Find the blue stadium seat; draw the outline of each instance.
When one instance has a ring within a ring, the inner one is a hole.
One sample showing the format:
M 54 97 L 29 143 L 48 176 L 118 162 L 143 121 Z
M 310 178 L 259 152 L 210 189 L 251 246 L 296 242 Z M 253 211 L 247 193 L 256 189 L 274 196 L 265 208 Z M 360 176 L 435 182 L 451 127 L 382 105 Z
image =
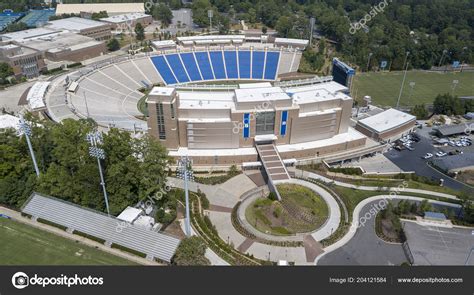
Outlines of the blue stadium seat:
M 236 51 L 224 51 L 225 64 L 227 72 L 227 75 L 229 79 L 238 79 L 239 77 L 238 73 L 237 60 Z
M 217 79 L 225 79 L 227 78 L 224 66 L 222 51 L 211 51 L 209 52 L 216 80 Z
M 266 63 L 265 68 L 264 79 L 275 80 L 276 78 L 277 71 L 279 60 L 280 53 L 278 52 L 267 52 Z
M 188 73 L 191 80 L 193 81 L 197 81 L 202 80 L 199 70 L 194 57 L 193 53 L 181 53 L 181 58 Z
M 238 51 L 239 69 L 240 75 L 240 79 L 250 79 L 250 70 L 251 56 L 250 51 Z
M 252 54 L 252 79 L 263 79 L 263 75 L 265 59 L 265 52 L 261 51 L 253 51 Z
M 202 76 L 204 80 L 211 80 L 215 79 L 213 74 L 208 55 L 207 51 L 205 52 L 195 52 L 196 59 L 201 72 Z
M 179 82 L 182 83 L 189 82 L 189 79 L 187 75 L 184 67 L 180 59 L 178 54 L 170 54 L 165 56 L 171 68 Z
M 167 85 L 171 84 L 175 84 L 178 83 L 174 76 L 173 77 L 173 73 L 166 62 L 165 58 L 162 55 L 158 56 L 151 57 L 152 62 L 160 74 L 164 81 Z

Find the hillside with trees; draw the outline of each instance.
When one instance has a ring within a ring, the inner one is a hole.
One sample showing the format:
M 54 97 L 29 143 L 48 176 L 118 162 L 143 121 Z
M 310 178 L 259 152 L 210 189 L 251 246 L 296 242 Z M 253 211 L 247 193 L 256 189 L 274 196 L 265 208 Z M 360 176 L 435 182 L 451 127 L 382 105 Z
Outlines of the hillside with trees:
M 218 12 L 220 17 L 225 19 L 234 15 L 236 19 L 243 19 L 249 22 L 256 22 L 277 30 L 279 36 L 294 38 L 309 38 L 309 18 L 314 16 L 316 23 L 316 31 L 325 37 L 337 42 L 336 49 L 345 60 L 365 69 L 369 53 L 372 53 L 370 68 L 375 67 L 383 60 L 387 60 L 392 70 L 399 70 L 403 68 L 405 53 L 410 52 L 410 68 L 428 69 L 439 64 L 449 64 L 456 60 L 461 62 L 472 63 L 474 59 L 472 51 L 474 43 L 474 2 L 467 0 L 414 0 L 388 1 L 385 9 L 374 16 L 366 24 L 366 29 L 362 28 L 351 34 L 351 25 L 365 17 L 381 1 L 365 0 L 299 0 L 295 1 L 279 0 L 211 0 L 196 0 L 193 5 L 194 21 L 201 26 L 208 26 L 207 10 L 212 9 Z
M 18 209 L 30 195 L 34 191 L 53 196 L 84 206 L 105 212 L 105 204 L 101 188 L 97 160 L 89 155 L 89 144 L 86 139 L 86 134 L 95 128 L 94 122 L 87 120 L 76 121 L 71 119 L 64 120 L 60 125 L 47 121 L 38 121 L 31 116 L 27 119 L 33 124 L 31 139 L 40 171 L 40 178 L 36 177 L 24 135 L 20 137 L 12 130 L 8 130 L 0 135 L 0 199 L 0 203 Z M 101 147 L 105 150 L 106 158 L 102 161 L 111 214 L 116 215 L 125 208 L 159 192 L 163 191 L 167 174 L 167 164 L 169 160 L 166 149 L 157 141 L 150 137 L 134 138 L 130 133 L 116 129 L 111 129 L 107 134 L 103 133 L 103 143 Z

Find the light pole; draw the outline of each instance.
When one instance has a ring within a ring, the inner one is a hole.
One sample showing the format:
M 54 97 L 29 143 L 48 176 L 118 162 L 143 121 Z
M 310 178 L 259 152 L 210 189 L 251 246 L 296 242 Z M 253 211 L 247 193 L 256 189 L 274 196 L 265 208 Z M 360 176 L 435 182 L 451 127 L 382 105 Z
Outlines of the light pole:
M 99 131 L 95 131 L 87 134 L 87 139 L 89 143 L 90 147 L 89 148 L 89 155 L 97 159 L 98 167 L 100 175 L 101 183 L 100 183 L 102 187 L 106 206 L 108 216 L 109 215 L 110 217 L 110 213 L 107 193 L 106 190 L 105 183 L 101 166 L 100 160 L 106 159 L 105 158 L 105 153 L 103 149 L 97 146 L 102 143 L 102 135 Z
M 208 10 L 208 15 L 210 22 L 210 27 L 209 29 L 211 33 L 212 30 L 212 22 L 213 14 L 213 10 Z
M 22 115 L 20 115 L 20 121 L 19 125 L 20 129 L 25 135 L 26 140 L 29 148 L 30 153 L 33 163 L 36 175 L 39 177 L 39 171 L 34 152 L 30 139 L 31 133 L 31 128 L 25 121 Z
M 453 80 L 452 83 L 453 84 L 452 89 L 452 96 L 454 96 L 455 89 L 458 84 L 459 84 L 459 80 Z
M 367 65 L 367 72 L 369 72 L 370 62 L 371 57 L 373 54 L 374 53 L 369 53 Z
M 444 58 L 444 55 L 448 52 L 445 48 L 445 50 L 443 50 L 442 55 L 440 59 L 438 67 L 440 67 Z
M 186 156 L 185 156 L 178 160 L 178 162 L 177 177 L 182 179 L 184 180 L 185 200 L 185 209 L 186 213 L 185 222 L 185 226 L 186 236 L 189 237 L 191 236 L 190 218 L 189 197 L 188 180 L 192 181 L 194 180 L 193 171 L 188 169 L 191 163 L 190 159 Z
M 409 84 L 410 88 L 410 92 L 409 96 L 408 101 L 410 101 L 412 94 L 413 91 L 416 84 L 415 82 L 410 82 Z
M 311 49 L 312 46 L 313 31 L 314 29 L 315 19 L 316 18 L 312 17 L 310 19 L 310 32 L 309 43 Z
M 408 57 L 410 53 L 408 50 L 406 53 L 404 65 L 405 66 L 405 70 L 401 86 L 400 90 L 399 95 L 396 106 L 396 109 L 400 109 L 399 108 L 400 99 L 402 94 L 404 84 L 406 77 L 407 70 L 408 66 Z

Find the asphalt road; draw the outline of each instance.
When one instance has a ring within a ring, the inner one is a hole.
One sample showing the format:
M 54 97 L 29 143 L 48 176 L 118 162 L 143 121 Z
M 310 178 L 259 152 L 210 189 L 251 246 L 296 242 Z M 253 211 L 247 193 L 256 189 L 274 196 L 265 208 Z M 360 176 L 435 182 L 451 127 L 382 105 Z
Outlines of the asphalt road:
M 426 177 L 437 180 L 444 179 L 444 186 L 460 191 L 465 190 L 469 190 L 470 188 L 464 184 L 453 179 L 433 168 L 427 164 L 429 160 L 422 159 L 422 156 L 429 152 L 434 154 L 440 150 L 432 146 L 432 140 L 428 136 L 426 132 L 417 132 L 420 136 L 421 141 L 412 146 L 416 149 L 413 151 L 406 150 L 398 151 L 394 149 L 384 154 L 386 157 L 401 169 L 405 171 L 414 171 L 417 175 Z
M 346 244 L 340 248 L 324 256 L 319 260 L 318 265 L 399 265 L 407 260 L 401 244 L 393 244 L 387 243 L 377 237 L 375 230 L 375 216 L 373 216 L 367 220 L 365 224 L 359 228 L 352 239 Z M 360 216 L 364 216 L 370 209 L 374 208 L 374 204 L 378 204 L 380 201 L 375 201 L 366 205 L 361 211 Z

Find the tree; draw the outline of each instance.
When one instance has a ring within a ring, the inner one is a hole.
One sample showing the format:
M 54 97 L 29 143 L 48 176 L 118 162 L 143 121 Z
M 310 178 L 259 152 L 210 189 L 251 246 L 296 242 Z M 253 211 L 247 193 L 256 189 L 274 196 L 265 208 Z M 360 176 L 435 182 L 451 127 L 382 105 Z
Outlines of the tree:
M 10 65 L 4 62 L 0 62 L 0 84 L 6 80 L 6 79 L 14 74 L 13 70 Z
M 92 18 L 94 20 L 100 20 L 102 18 L 107 18 L 108 16 L 108 15 L 107 11 L 101 11 L 97 13 L 92 13 L 91 19 Z
M 142 27 L 141 23 L 137 23 L 134 30 L 136 35 L 136 39 L 139 41 L 143 41 L 145 38 L 145 34 L 143 26 Z
M 262 27 L 261 31 L 262 29 L 262 34 L 266 35 L 264 34 L 266 34 L 268 29 L 267 28 L 266 26 L 262 26 Z
M 209 260 L 205 256 L 206 248 L 207 248 L 202 238 L 195 236 L 183 239 L 177 249 L 174 257 L 173 258 L 173 264 L 181 266 L 206 265 L 210 265 Z
M 115 38 L 111 38 L 107 43 L 107 47 L 109 51 L 115 51 L 119 49 L 120 49 L 120 45 L 119 41 Z
M 464 115 L 466 111 L 465 107 L 466 103 L 463 103 L 459 97 L 451 95 L 447 93 L 448 94 L 438 95 L 433 102 L 434 114 L 441 114 L 450 116 L 453 115 Z
M 7 32 L 13 32 L 25 30 L 28 28 L 26 24 L 22 22 L 15 22 L 17 23 L 12 23 L 7 26 L 5 30 Z
M 420 104 L 422 105 L 415 105 L 411 113 L 417 117 L 417 119 L 421 120 L 427 118 L 428 114 L 428 112 L 426 109 L 424 104 Z
M 158 5 L 155 5 L 152 11 L 152 15 L 154 19 L 159 20 L 160 20 L 163 26 L 163 27 L 167 27 L 171 24 L 173 17 L 172 12 L 170 9 L 167 5 L 163 3 L 159 3 Z

